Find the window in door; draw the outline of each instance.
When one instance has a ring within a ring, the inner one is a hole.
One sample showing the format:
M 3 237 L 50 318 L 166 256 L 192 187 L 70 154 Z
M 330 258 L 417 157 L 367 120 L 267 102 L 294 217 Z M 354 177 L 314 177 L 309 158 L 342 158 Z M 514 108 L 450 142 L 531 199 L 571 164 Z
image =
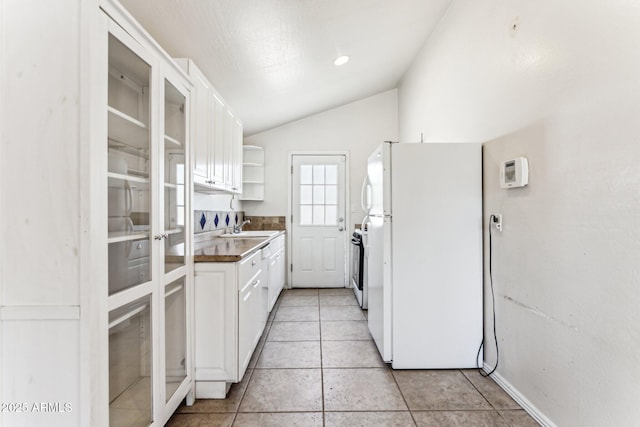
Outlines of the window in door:
M 338 167 L 334 164 L 301 164 L 300 169 L 300 225 L 317 225 L 335 226 L 337 222 L 338 198 Z

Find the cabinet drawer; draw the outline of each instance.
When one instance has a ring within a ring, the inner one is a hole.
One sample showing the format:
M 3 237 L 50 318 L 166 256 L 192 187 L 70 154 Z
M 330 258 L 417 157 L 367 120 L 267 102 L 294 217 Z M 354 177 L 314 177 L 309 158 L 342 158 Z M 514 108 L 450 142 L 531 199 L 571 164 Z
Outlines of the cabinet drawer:
M 239 286 L 242 286 L 248 282 L 261 268 L 261 255 L 262 251 L 259 250 L 254 253 L 248 257 L 239 262 L 239 278 L 238 282 Z

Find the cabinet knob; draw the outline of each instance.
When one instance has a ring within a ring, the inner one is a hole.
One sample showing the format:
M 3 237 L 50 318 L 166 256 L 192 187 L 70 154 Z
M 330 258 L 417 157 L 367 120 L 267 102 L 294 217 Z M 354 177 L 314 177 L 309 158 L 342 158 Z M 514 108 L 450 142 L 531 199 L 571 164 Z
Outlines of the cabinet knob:
M 256 265 L 256 261 L 255 260 L 251 262 L 253 263 L 250 265 L 255 266 Z
M 163 235 L 156 235 L 155 237 L 154 235 L 154 240 L 161 240 L 163 239 Z

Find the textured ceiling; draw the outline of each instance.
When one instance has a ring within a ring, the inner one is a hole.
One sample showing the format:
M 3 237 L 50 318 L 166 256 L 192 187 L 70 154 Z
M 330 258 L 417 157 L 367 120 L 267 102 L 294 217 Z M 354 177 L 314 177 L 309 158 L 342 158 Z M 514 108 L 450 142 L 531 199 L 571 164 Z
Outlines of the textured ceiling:
M 319 112 L 394 88 L 419 49 L 447 9 L 452 0 L 153 0 L 121 0 L 123 4 L 172 57 L 192 58 L 244 122 L 246 136 Z M 333 60 L 340 55 L 350 55 L 351 61 L 340 67 L 333 66 Z

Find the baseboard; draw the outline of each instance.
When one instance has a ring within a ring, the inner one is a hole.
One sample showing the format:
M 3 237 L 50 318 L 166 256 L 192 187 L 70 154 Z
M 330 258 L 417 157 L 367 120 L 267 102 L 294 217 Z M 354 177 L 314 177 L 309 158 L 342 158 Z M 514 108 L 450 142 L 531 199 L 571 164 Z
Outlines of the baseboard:
M 541 425 L 545 427 L 558 427 L 514 387 L 498 373 L 494 372 L 490 377 L 508 394 L 532 417 Z M 491 371 L 492 367 L 485 363 L 484 364 L 483 372 L 487 373 Z

